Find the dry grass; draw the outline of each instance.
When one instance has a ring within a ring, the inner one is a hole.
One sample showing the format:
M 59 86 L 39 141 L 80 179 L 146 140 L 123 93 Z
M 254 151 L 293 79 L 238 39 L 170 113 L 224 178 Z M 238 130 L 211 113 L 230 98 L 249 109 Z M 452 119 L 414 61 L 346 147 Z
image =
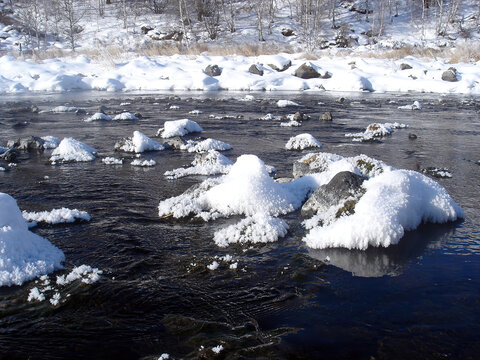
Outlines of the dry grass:
M 289 45 L 265 43 L 250 43 L 234 44 L 227 47 L 219 44 L 194 44 L 190 46 L 184 46 L 175 42 L 165 42 L 157 41 L 138 48 L 134 51 L 129 51 L 119 46 L 108 46 L 100 43 L 96 49 L 77 49 L 75 55 L 83 55 L 108 66 L 114 66 L 116 62 L 131 59 L 137 56 L 161 56 L 184 55 L 235 56 L 233 55 L 250 56 L 268 55 L 282 53 L 301 53 L 301 57 L 310 60 L 316 60 L 326 56 L 332 56 L 328 49 L 302 53 L 302 49 L 296 49 Z M 379 51 L 355 52 L 351 49 L 343 49 L 335 53 L 336 58 L 350 56 L 381 59 L 398 60 L 410 56 L 423 59 L 444 59 L 449 63 L 480 61 L 480 44 L 473 42 L 466 42 L 453 48 L 447 47 L 439 49 L 424 47 L 405 46 L 399 49 L 394 49 Z M 25 53 L 18 58 L 26 58 L 40 61 L 45 59 L 66 57 L 72 55 L 71 50 L 53 49 Z

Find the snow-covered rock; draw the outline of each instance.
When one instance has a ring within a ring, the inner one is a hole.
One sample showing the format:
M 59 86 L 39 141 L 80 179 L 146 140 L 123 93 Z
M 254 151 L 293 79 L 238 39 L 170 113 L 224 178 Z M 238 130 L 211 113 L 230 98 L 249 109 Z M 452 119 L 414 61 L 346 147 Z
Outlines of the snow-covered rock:
M 133 114 L 128 112 L 123 112 L 125 113 L 118 114 L 114 116 L 112 120 L 139 120 L 139 118 Z
M 112 117 L 101 112 L 97 112 L 88 118 L 84 120 L 85 122 L 100 121 L 109 121 L 113 119 Z
M 63 252 L 53 245 L 46 239 L 39 236 L 29 231 L 27 226 L 27 222 L 23 219 L 22 214 L 15 200 L 10 196 L 4 193 L 0 193 L 0 286 L 20 285 L 27 281 L 62 268 L 62 263 L 65 259 Z
M 320 148 L 322 145 L 320 141 L 319 141 L 314 137 L 310 134 L 306 133 L 303 133 L 289 139 L 289 140 L 285 146 L 286 150 L 302 150 L 310 148 Z
M 369 124 L 366 129 L 363 133 L 348 133 L 344 135 L 347 137 L 352 137 L 354 141 L 363 142 L 372 141 L 379 138 L 389 135 L 393 133 L 394 129 L 400 129 L 407 128 L 409 125 L 401 124 L 396 122 L 394 123 L 384 123 L 386 124 L 375 123 Z
M 119 159 L 112 157 L 106 157 L 102 159 L 102 161 L 103 163 L 109 165 L 122 165 L 123 163 L 123 159 Z
M 193 162 L 191 167 L 174 169 L 174 170 L 165 172 L 164 176 L 170 179 L 175 179 L 191 175 L 202 175 L 209 176 L 207 175 L 227 174 L 233 164 L 229 159 L 222 154 L 215 150 L 210 150 L 207 152 L 202 154 L 198 154 L 195 158 Z
M 60 143 L 60 139 L 57 138 L 53 136 L 44 136 L 43 135 L 42 140 L 44 140 L 44 144 L 43 145 L 44 149 L 53 149 L 57 148 Z
M 187 119 L 181 119 L 183 120 L 167 121 L 164 124 L 164 128 L 159 130 L 157 134 L 162 136 L 164 138 L 168 138 L 176 136 L 183 136 L 189 133 L 203 132 L 203 129 L 195 121 Z
M 131 162 L 132 167 L 133 166 L 146 167 L 152 167 L 156 165 L 156 163 L 153 159 L 147 160 L 136 159 Z
M 212 150 L 220 151 L 224 151 L 232 149 L 232 146 L 226 143 L 219 140 L 209 138 L 201 141 L 188 140 L 184 145 L 180 146 L 180 150 L 185 150 L 189 152 L 195 152 L 199 153 L 206 152 Z
M 155 151 L 164 150 L 165 146 L 153 140 L 145 135 L 139 131 L 134 131 L 132 138 L 124 139 L 116 144 L 115 147 L 117 150 L 126 151 L 124 152 L 142 153 L 146 151 Z
M 278 100 L 277 102 L 277 106 L 281 108 L 290 107 L 296 107 L 301 106 L 301 105 L 293 101 L 289 100 Z
M 59 162 L 59 161 L 63 162 L 78 161 L 76 162 L 92 161 L 95 159 L 96 149 L 85 144 L 72 138 L 64 138 L 60 143 L 57 148 L 54 149 L 49 160 L 53 163 Z

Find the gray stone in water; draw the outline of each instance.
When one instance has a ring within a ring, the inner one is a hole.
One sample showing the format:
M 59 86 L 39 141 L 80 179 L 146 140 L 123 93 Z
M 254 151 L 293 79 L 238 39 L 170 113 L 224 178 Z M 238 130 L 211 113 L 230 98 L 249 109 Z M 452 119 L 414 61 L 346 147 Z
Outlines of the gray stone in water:
M 209 65 L 204 69 L 205 74 L 213 77 L 221 75 L 222 71 L 219 67 L 218 65 Z
M 186 145 L 186 141 L 182 138 L 180 136 L 176 136 L 165 140 L 165 144 L 167 144 L 171 147 L 175 149 L 180 150 L 182 145 Z
M 309 116 L 301 112 L 296 112 L 293 117 L 293 120 L 296 121 L 301 121 L 308 120 L 309 118 Z
M 443 81 L 454 82 L 458 81 L 457 74 L 457 72 L 455 68 L 452 67 L 442 73 L 442 79 Z
M 10 149 L 9 149 L 2 154 L 0 156 L 2 159 L 8 162 L 17 162 L 18 152 L 16 149 L 12 148 Z
M 409 133 L 408 137 L 410 140 L 414 140 L 417 139 L 417 135 L 412 133 Z
M 252 64 L 249 68 L 249 72 L 256 75 L 263 76 L 264 72 L 263 70 L 258 67 L 258 65 L 254 64 Z
M 312 194 L 302 207 L 301 212 L 302 216 L 306 217 L 310 217 L 316 214 L 328 211 L 331 207 L 339 204 L 351 196 L 359 193 L 362 184 L 365 178 L 354 173 L 345 171 L 335 175 L 329 183 L 321 186 L 316 190 Z
M 405 70 L 412 69 L 412 66 L 408 64 L 404 63 L 403 62 L 400 66 L 400 70 Z
M 86 114 L 86 110 L 84 109 L 77 109 L 75 112 L 76 115 L 84 115 Z
M 32 151 L 43 150 L 45 141 L 42 139 L 38 137 L 34 136 L 30 136 L 30 137 L 18 139 L 16 140 L 9 140 L 7 143 L 7 147 L 25 151 Z
M 320 75 L 312 66 L 305 63 L 304 63 L 296 70 L 294 75 L 297 77 L 304 79 L 318 78 L 321 76 Z
M 293 175 L 296 180 L 298 178 L 314 172 L 315 171 L 311 169 L 309 164 L 304 162 L 298 161 L 297 161 L 293 163 Z
M 332 119 L 332 114 L 330 112 L 326 112 L 320 116 L 320 120 L 323 121 L 332 121 L 333 117 Z
M 105 114 L 106 114 L 106 111 L 108 111 L 108 107 L 104 106 L 105 105 L 100 105 L 98 109 L 98 112 Z

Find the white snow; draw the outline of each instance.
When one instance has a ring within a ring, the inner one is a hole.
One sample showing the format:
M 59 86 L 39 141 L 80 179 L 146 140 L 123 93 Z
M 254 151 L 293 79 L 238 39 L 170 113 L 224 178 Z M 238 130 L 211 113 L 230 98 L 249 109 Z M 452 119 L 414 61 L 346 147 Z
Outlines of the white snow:
M 114 116 L 112 120 L 140 120 L 136 116 L 128 112 L 123 112 L 125 113 L 118 114 Z
M 213 346 L 212 350 L 215 354 L 219 354 L 224 348 L 222 345 L 218 345 L 214 347 Z
M 275 116 L 273 114 L 269 113 L 264 116 L 259 119 L 261 120 L 275 120 Z
M 216 261 L 213 261 L 211 264 L 207 265 L 207 267 L 208 269 L 213 271 L 214 270 L 218 269 L 219 265 L 220 264 Z
M 203 130 L 195 121 L 187 119 L 183 119 L 179 120 L 171 121 L 166 121 L 164 124 L 163 132 L 161 128 L 158 133 L 164 138 L 168 138 L 176 136 L 183 136 L 189 133 L 202 132 Z
M 102 162 L 108 165 L 122 165 L 123 163 L 123 159 L 119 159 L 112 157 L 106 157 L 102 159 Z
M 203 113 L 203 111 L 198 110 L 194 109 L 196 110 L 189 111 L 189 114 L 195 115 L 199 115 Z
M 314 137 L 311 134 L 305 133 L 298 135 L 294 137 L 291 137 L 285 146 L 286 150 L 303 150 L 309 148 L 320 148 L 322 145 L 320 141 L 319 141 Z
M 295 120 L 291 120 L 287 122 L 284 122 L 280 123 L 280 126 L 285 127 L 300 127 L 302 124 L 299 122 Z
M 229 159 L 222 154 L 215 150 L 209 150 L 205 155 L 201 156 L 197 156 L 192 163 L 192 166 L 185 168 L 178 168 L 171 171 L 166 171 L 164 174 L 167 178 L 172 179 L 177 179 L 185 176 L 196 175 L 202 175 L 209 176 L 207 175 L 227 174 L 233 164 Z
M 214 233 L 214 242 L 220 247 L 225 247 L 233 243 L 239 243 L 243 244 L 248 243 L 263 243 L 274 242 L 278 240 L 278 238 L 285 236 L 289 227 L 284 220 L 267 215 L 263 213 L 261 213 L 251 216 L 249 216 L 237 223 L 229 226 Z
M 53 245 L 46 239 L 39 236 L 29 231 L 25 220 L 24 220 L 15 200 L 10 196 L 4 193 L 0 193 L 0 286 L 20 285 L 27 281 L 62 268 L 62 263 L 65 259 L 63 252 Z
M 80 109 L 76 107 L 64 106 L 58 106 L 50 110 L 51 112 L 58 113 L 71 112 L 75 112 L 79 110 Z
M 64 138 L 60 143 L 57 148 L 54 149 L 50 158 L 50 160 L 53 164 L 59 161 L 76 161 L 80 162 L 85 161 L 94 161 L 97 150 L 83 143 L 72 138 Z
M 30 290 L 27 300 L 29 302 L 36 300 L 36 301 L 40 301 L 40 302 L 45 300 L 45 295 L 39 291 L 40 290 L 36 287 L 35 287 Z
M 102 121 L 108 121 L 112 120 L 112 117 L 103 113 L 99 112 L 97 112 L 88 118 L 83 121 L 87 122 L 98 121 L 104 120 Z
M 90 221 L 91 217 L 86 211 L 81 211 L 77 209 L 69 209 L 64 207 L 59 209 L 54 209 L 50 211 L 32 212 L 23 211 L 22 214 L 23 218 L 27 221 L 41 222 L 49 224 L 69 223 L 73 223 L 78 219 L 86 221 Z
M 43 145 L 44 149 L 53 149 L 57 148 L 60 143 L 60 139 L 57 138 L 53 136 L 43 136 L 42 139 L 44 140 L 44 144 Z
M 168 353 L 164 353 L 157 359 L 160 360 L 166 360 L 170 359 L 170 355 Z
M 146 167 L 152 167 L 156 165 L 156 163 L 153 159 L 147 160 L 136 159 L 131 162 L 132 167 L 133 166 Z
M 60 293 L 56 292 L 49 301 L 53 306 L 57 306 L 59 304 L 61 297 Z
M 48 91 L 53 92 L 77 90 L 150 91 L 193 90 L 216 91 L 220 90 L 243 91 L 296 91 L 324 89 L 328 91 L 340 91 L 411 92 L 449 93 L 480 95 L 480 75 L 477 62 L 457 63 L 455 67 L 460 75 L 458 82 L 448 82 L 441 79 L 442 72 L 450 67 L 449 59 L 419 59 L 410 57 L 393 61 L 387 59 L 364 58 L 357 56 L 323 56 L 309 62 L 333 75 L 328 79 L 303 79 L 295 77 L 290 69 L 280 72 L 269 70 L 261 77 L 248 73 L 248 67 L 257 61 L 258 57 L 189 55 L 142 57 L 119 61 L 114 66 L 106 67 L 100 62 L 82 56 L 34 61 L 22 60 L 7 55 L 0 58 L 0 93 L 15 92 Z M 213 78 L 203 74 L 204 68 L 213 61 L 223 68 L 223 75 Z M 408 71 L 398 71 L 397 63 L 407 60 L 415 66 L 417 80 L 409 77 Z M 292 63 L 292 68 L 296 68 L 306 61 L 303 54 L 284 54 Z M 280 106 L 291 105 L 288 100 L 282 100 Z M 38 79 L 33 78 L 28 74 L 40 74 Z M 350 65 L 353 60 L 356 66 L 353 70 Z M 64 111 L 68 107 L 58 109 Z M 135 119 L 129 115 L 127 119 Z
M 369 124 L 366 129 L 363 133 L 348 133 L 344 135 L 347 137 L 352 137 L 353 141 L 364 142 L 369 141 L 392 134 L 394 131 L 394 129 L 400 129 L 407 128 L 408 125 L 395 122 L 396 123 L 384 123 L 386 124 L 375 123 Z
M 413 110 L 421 110 L 423 107 L 421 103 L 417 101 L 414 101 L 414 103 L 410 105 L 399 106 L 398 109 Z
M 296 107 L 301 105 L 293 101 L 289 100 L 278 100 L 277 102 L 277 106 L 281 108 L 288 107 Z
M 126 140 L 124 145 L 120 149 L 127 152 L 142 153 L 146 151 L 153 151 L 164 150 L 165 148 L 163 145 L 151 139 L 142 133 L 138 131 L 134 131 L 133 137 Z
M 226 143 L 219 140 L 209 138 L 201 141 L 188 140 L 185 144 L 181 145 L 180 149 L 185 150 L 189 152 L 195 152 L 199 153 L 206 152 L 212 150 L 220 151 L 224 151 L 232 149 L 232 146 Z

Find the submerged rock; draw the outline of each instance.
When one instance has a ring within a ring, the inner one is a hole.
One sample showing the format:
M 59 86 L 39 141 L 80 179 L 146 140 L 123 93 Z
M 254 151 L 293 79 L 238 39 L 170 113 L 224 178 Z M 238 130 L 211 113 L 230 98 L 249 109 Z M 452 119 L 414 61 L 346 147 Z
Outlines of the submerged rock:
M 44 148 L 45 141 L 41 138 L 34 136 L 29 136 L 31 137 L 16 139 L 18 140 L 12 140 L 8 141 L 7 146 L 7 147 L 25 151 L 34 151 L 43 150 Z
M 332 116 L 331 112 L 326 112 L 320 116 L 320 120 L 323 121 L 332 121 Z
M 328 184 L 320 186 L 303 205 L 301 211 L 303 217 L 310 217 L 318 213 L 326 212 L 333 206 L 337 205 L 348 198 L 360 192 L 361 186 L 365 178 L 352 172 L 345 171 L 337 173 Z M 352 213 L 356 203 L 347 201 L 344 206 L 346 208 L 344 212 Z M 339 217 L 342 213 L 337 213 Z
M 16 149 L 12 148 L 13 149 L 9 149 L 0 155 L 0 158 L 8 162 L 16 162 L 19 154 L 18 155 L 18 151 Z

